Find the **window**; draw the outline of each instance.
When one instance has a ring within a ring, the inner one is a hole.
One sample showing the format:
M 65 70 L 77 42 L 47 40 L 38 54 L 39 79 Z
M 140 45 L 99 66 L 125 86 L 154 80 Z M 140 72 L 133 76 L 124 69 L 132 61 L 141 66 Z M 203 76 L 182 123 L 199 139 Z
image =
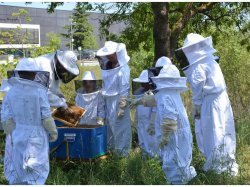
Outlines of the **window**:
M 32 46 L 33 45 L 40 46 L 40 25 L 38 25 L 22 24 L 21 26 L 18 24 L 6 24 L 0 23 L 0 48 L 10 48 L 11 46 L 17 48 L 27 48 Z

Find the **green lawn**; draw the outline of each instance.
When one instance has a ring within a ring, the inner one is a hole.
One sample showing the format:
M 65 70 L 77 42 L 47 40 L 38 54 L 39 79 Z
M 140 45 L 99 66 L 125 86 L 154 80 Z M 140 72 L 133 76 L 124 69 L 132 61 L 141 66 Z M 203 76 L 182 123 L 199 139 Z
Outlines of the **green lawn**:
M 143 155 L 134 140 L 133 143 L 133 148 L 128 158 L 109 157 L 108 159 L 95 162 L 59 161 L 51 160 L 51 170 L 46 184 L 167 184 L 161 169 L 161 163 L 156 159 L 149 158 Z M 195 168 L 198 174 L 189 184 L 250 184 L 250 142 L 249 138 L 250 126 L 250 119 L 242 119 L 236 123 L 237 139 L 237 161 L 239 165 L 239 173 L 237 177 L 231 177 L 224 174 L 218 175 L 212 172 L 203 172 L 202 167 L 204 163 L 204 159 L 199 152 L 194 137 L 193 157 L 192 164 Z M 3 162 L 0 165 L 0 184 L 7 184 L 3 174 Z M 4 137 L 1 132 L 0 137 L 0 148 L 4 149 Z M 136 135 L 134 131 L 133 135 L 135 140 Z

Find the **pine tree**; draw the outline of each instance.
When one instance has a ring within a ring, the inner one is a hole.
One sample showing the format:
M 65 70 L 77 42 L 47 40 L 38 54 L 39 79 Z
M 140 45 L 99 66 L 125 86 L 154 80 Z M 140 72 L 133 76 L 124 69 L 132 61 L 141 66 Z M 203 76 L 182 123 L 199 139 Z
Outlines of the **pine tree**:
M 84 5 L 80 3 L 77 3 L 73 13 L 72 16 L 72 25 L 66 25 L 65 28 L 67 30 L 67 34 L 61 34 L 66 38 L 71 38 L 73 35 L 73 41 L 74 39 L 73 45 L 73 49 L 78 49 L 76 48 L 80 47 L 84 49 L 96 49 L 98 48 L 96 40 L 96 38 L 93 33 L 93 29 L 91 24 L 88 21 L 88 14 L 86 13 L 86 9 Z M 72 28 L 72 32 L 71 30 Z

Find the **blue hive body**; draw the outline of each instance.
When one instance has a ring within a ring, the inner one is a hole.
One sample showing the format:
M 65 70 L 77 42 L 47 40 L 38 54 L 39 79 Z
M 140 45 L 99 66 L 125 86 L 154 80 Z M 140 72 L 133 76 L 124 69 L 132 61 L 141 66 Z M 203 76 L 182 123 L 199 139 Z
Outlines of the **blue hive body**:
M 56 142 L 50 143 L 50 149 L 52 157 L 63 159 L 71 158 L 76 159 L 87 159 L 96 158 L 100 156 L 105 155 L 107 152 L 107 129 L 106 125 L 90 128 L 79 128 L 59 127 L 61 126 L 60 122 L 56 121 L 56 125 L 58 126 L 58 138 Z

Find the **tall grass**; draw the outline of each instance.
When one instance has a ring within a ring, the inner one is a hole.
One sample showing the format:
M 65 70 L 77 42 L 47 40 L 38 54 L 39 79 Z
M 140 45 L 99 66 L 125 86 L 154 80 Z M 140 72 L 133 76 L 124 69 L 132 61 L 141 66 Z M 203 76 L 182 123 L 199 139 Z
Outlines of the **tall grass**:
M 150 158 L 142 154 L 142 153 L 135 143 L 128 158 L 120 158 L 113 156 L 108 157 L 106 160 L 100 160 L 95 162 L 63 161 L 51 160 L 51 170 L 46 184 L 121 184 L 168 184 L 164 177 L 161 167 L 160 161 L 156 158 Z M 236 122 L 237 142 L 237 149 L 236 158 L 239 165 L 239 172 L 237 177 L 232 177 L 224 173 L 219 175 L 212 172 L 204 172 L 202 169 L 204 162 L 204 158 L 200 153 L 196 144 L 195 138 L 194 136 L 193 157 L 192 164 L 195 168 L 198 176 L 188 183 L 191 184 L 250 184 L 250 141 L 249 137 L 250 129 L 250 117 L 246 117 Z M 3 163 L 0 163 L 0 184 L 7 184 L 3 174 Z M 1 143 L 0 145 L 1 151 L 4 147 L 4 137 L 1 132 Z M 133 137 L 135 137 L 135 132 L 134 130 Z

